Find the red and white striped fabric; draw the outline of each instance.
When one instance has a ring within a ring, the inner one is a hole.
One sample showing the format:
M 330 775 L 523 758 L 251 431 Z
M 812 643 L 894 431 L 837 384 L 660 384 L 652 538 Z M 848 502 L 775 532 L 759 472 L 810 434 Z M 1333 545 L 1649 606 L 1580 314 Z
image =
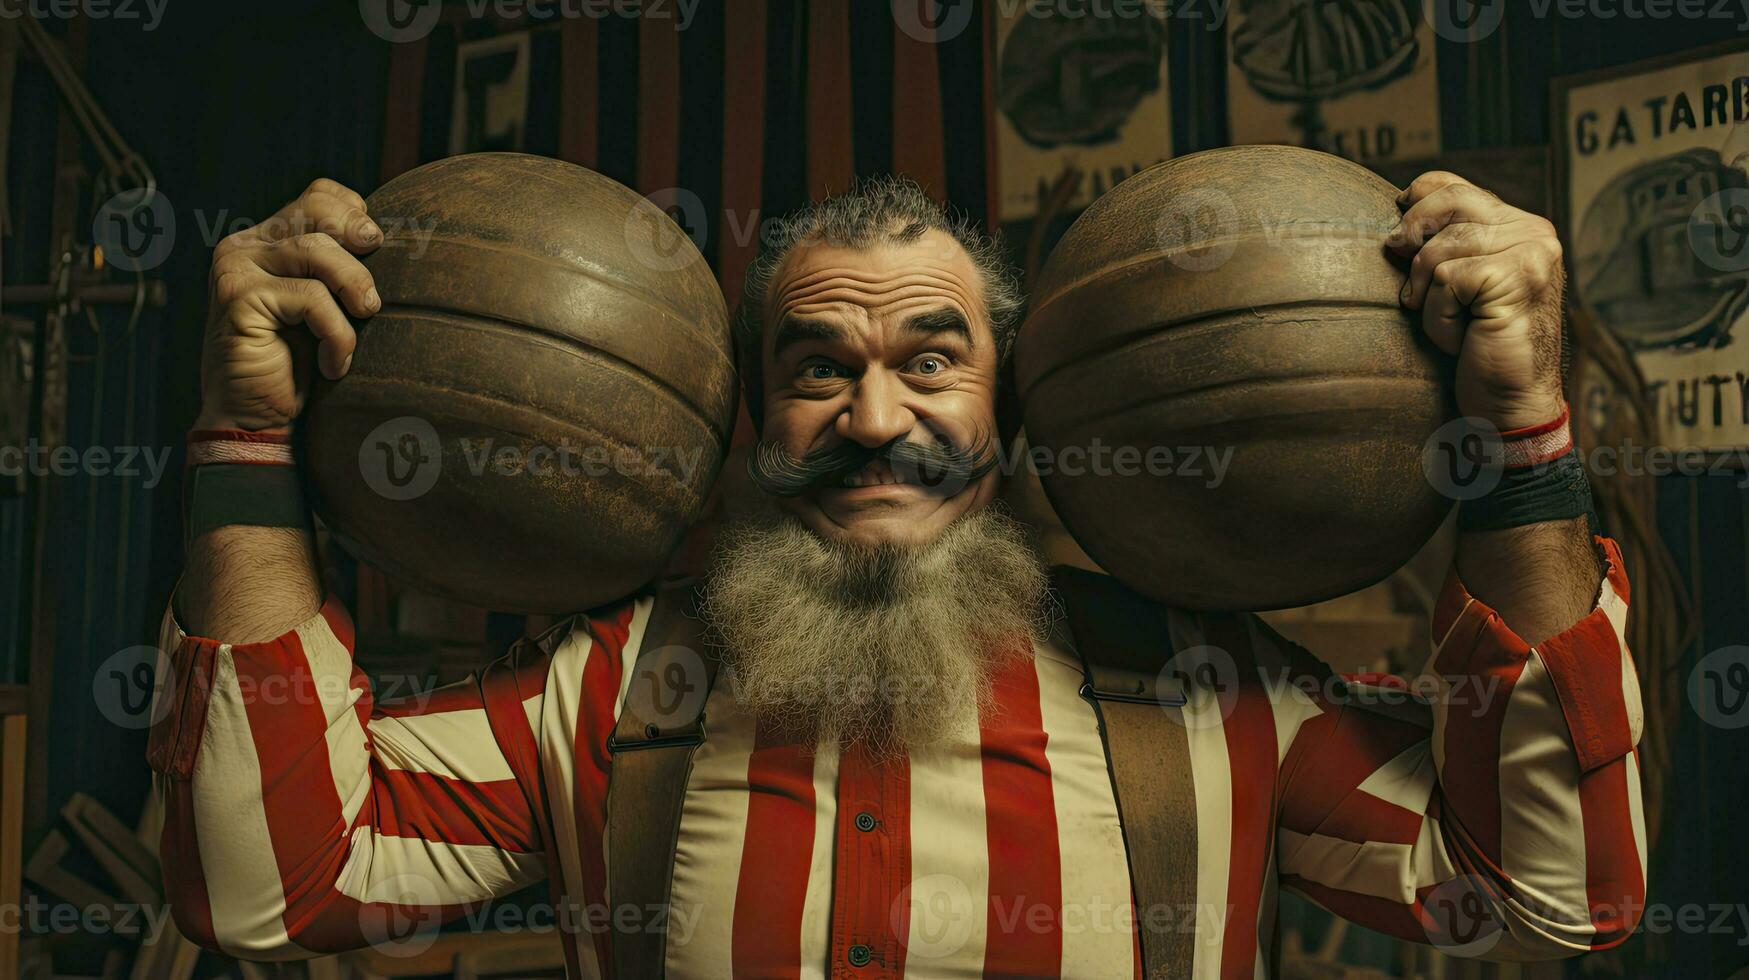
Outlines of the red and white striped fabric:
M 1611 564 L 1595 611 L 1568 630 L 1531 650 L 1452 576 L 1436 611 L 1433 702 L 1366 697 L 1375 687 L 1332 685 L 1322 664 L 1251 617 L 1174 614 L 1174 647 L 1216 646 L 1245 664 L 1233 697 L 1193 700 L 1186 716 L 1199 818 L 1196 908 L 1168 911 L 1195 932 L 1195 978 L 1267 977 L 1278 888 L 1286 886 L 1359 923 L 1417 942 L 1438 938 L 1436 905 L 1479 894 L 1506 919 L 1489 958 L 1548 958 L 1618 943 L 1634 929 L 1644 898 L 1646 855 L 1635 748 L 1642 722 L 1637 680 L 1622 637 L 1629 589 L 1613 542 L 1603 542 Z M 177 922 L 200 943 L 248 958 L 286 958 L 362 945 L 384 936 L 391 914 L 452 914 L 551 874 L 566 907 L 600 910 L 608 861 L 602 834 L 609 759 L 606 746 L 651 609 L 648 597 L 576 618 L 467 681 L 410 703 L 376 703 L 352 662 L 353 630 L 337 602 L 276 641 L 242 646 L 184 635 L 167 615 L 162 642 L 176 670 L 149 752 L 169 800 L 162 853 Z M 1073 654 L 1055 642 L 997 680 L 996 706 L 968 739 L 877 766 L 858 750 L 788 743 L 760 729 L 719 683 L 685 799 L 667 927 L 670 976 L 1129 976 L 1140 972 L 1124 843 L 1093 710 L 1078 695 L 1082 677 Z M 574 975 L 611 973 L 607 931 L 579 929 L 566 940 Z

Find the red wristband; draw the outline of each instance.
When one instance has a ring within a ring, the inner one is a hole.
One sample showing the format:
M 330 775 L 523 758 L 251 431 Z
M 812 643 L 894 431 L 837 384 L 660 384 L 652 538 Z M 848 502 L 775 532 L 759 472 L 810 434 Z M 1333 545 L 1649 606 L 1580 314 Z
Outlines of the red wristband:
M 1504 431 L 1500 433 L 1504 451 L 1504 465 L 1507 470 L 1522 469 L 1537 466 L 1561 457 L 1573 448 L 1570 427 L 1570 409 L 1564 404 L 1557 419 L 1542 424 Z
M 251 431 L 226 429 L 222 430 L 192 430 L 187 437 L 187 465 L 192 467 L 213 464 L 245 464 L 294 466 L 290 431 Z

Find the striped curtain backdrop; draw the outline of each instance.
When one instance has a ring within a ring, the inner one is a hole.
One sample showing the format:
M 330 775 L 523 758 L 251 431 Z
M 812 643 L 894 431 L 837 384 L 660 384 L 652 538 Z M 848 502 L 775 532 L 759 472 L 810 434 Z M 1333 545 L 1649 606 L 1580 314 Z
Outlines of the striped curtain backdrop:
M 501 16 L 490 6 L 477 18 L 469 5 L 447 5 L 437 26 L 421 38 L 392 45 L 380 174 L 382 181 L 449 153 L 458 45 L 515 31 L 530 33 L 530 66 L 522 150 L 581 164 L 631 187 L 667 208 L 679 199 L 703 207 L 670 208 L 712 264 L 732 310 L 740 297 L 742 277 L 758 250 L 760 223 L 848 186 L 856 177 L 889 172 L 905 173 L 982 224 L 994 222 L 994 158 L 988 151 L 992 113 L 990 5 L 973 3 L 969 19 L 956 3 L 933 0 L 700 0 L 686 22 L 675 0 L 644 0 L 641 17 L 616 13 L 629 5 L 556 4 L 547 16 Z M 359 567 L 356 604 L 361 632 L 392 631 L 394 600 L 402 591 L 373 569 Z M 483 625 L 490 653 L 539 622 L 460 609 L 448 621 Z M 676 556 L 675 572 L 699 568 L 721 505 L 713 498 L 710 511 Z M 737 448 L 750 442 L 753 432 L 743 404 L 734 439 Z M 931 24 L 965 26 L 934 32 Z

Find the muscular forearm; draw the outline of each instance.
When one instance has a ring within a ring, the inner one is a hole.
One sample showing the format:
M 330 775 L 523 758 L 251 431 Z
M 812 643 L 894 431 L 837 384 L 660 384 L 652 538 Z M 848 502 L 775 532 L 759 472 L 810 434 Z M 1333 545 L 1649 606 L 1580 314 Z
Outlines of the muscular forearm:
M 1471 595 L 1495 610 L 1518 636 L 1532 647 L 1570 627 L 1589 613 L 1596 603 L 1603 572 L 1586 518 L 1582 517 L 1501 530 L 1461 532 L 1455 557 L 1458 574 Z
M 245 526 L 223 526 L 204 534 L 191 544 L 184 573 L 175 597 L 176 612 L 184 631 L 233 644 L 269 641 L 313 616 L 321 607 L 322 595 L 312 534 L 306 529 Z

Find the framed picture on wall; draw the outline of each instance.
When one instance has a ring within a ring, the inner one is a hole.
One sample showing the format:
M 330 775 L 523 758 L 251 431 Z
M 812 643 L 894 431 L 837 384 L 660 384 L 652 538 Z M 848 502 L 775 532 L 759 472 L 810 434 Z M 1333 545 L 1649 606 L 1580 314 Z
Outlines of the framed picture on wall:
M 1233 0 L 1229 18 L 1228 100 L 1231 140 L 1234 144 L 1282 143 L 1316 148 L 1370 165 L 1388 160 L 1436 157 L 1441 151 L 1435 35 L 1418 0 Z
M 1749 39 L 1554 81 L 1555 210 L 1568 257 L 1571 296 L 1631 354 L 1644 380 L 1646 401 L 1655 412 L 1663 443 L 1671 449 L 1731 453 L 1749 446 Z M 1590 372 L 1574 412 L 1607 418 L 1611 391 L 1599 372 Z
M 994 21 L 996 109 L 994 123 L 1001 221 L 1013 221 L 1035 217 L 1054 183 L 1070 168 L 1080 171 L 1084 178 L 1063 211 L 1077 211 L 1124 178 L 1171 156 L 1171 129 L 1167 74 L 1167 0 L 1144 0 L 1138 4 L 1114 7 L 1110 17 L 1091 17 L 1054 4 L 1024 3 L 999 5 Z
M 450 155 L 487 151 L 525 151 L 531 53 L 530 35 L 526 30 L 512 33 L 461 43 L 457 48 L 449 148 Z

